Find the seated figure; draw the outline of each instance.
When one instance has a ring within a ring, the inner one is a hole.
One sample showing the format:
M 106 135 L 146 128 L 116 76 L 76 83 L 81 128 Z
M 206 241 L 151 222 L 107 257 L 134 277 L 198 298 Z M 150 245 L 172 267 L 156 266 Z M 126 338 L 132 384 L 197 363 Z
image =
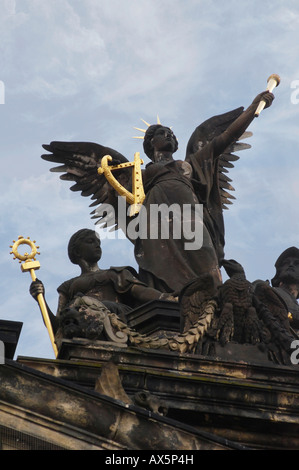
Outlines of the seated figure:
M 78 265 L 81 269 L 81 274 L 62 283 L 57 290 L 59 295 L 58 306 L 56 315 L 54 315 L 49 307 L 46 303 L 54 334 L 56 333 L 60 325 L 60 318 L 63 312 L 65 314 L 68 306 L 76 297 L 82 295 L 94 298 L 99 301 L 111 312 L 117 314 L 122 321 L 126 322 L 126 312 L 142 304 L 150 301 L 159 299 L 166 300 L 175 300 L 170 294 L 166 294 L 149 287 L 143 283 L 137 278 L 137 274 L 133 268 L 129 267 L 111 267 L 108 269 L 102 269 L 97 265 L 102 256 L 101 243 L 99 238 L 95 231 L 88 229 L 81 229 L 74 234 L 70 239 L 68 246 L 68 254 L 71 262 Z M 45 292 L 43 284 L 39 279 L 31 283 L 30 290 L 31 295 L 36 299 L 38 294 Z

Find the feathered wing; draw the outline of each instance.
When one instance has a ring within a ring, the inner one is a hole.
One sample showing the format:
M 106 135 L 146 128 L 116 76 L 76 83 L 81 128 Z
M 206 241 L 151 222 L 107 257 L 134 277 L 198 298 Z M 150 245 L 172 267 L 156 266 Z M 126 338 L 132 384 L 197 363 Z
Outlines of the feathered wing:
M 259 316 L 263 322 L 269 333 L 267 344 L 270 355 L 275 362 L 286 364 L 290 364 L 290 358 L 292 351 L 291 345 L 293 341 L 297 336 L 290 326 L 287 307 L 268 283 L 263 281 L 257 281 L 254 293 L 254 298 Z
M 109 222 L 114 214 L 109 214 L 109 207 L 116 205 L 116 197 L 110 185 L 107 181 L 104 175 L 99 175 L 97 171 L 101 164 L 101 160 L 106 154 L 112 157 L 112 164 L 124 163 L 128 161 L 122 154 L 110 148 L 96 143 L 84 142 L 70 142 L 54 141 L 42 147 L 50 153 L 42 155 L 40 158 L 60 165 L 50 169 L 50 171 L 55 172 L 64 173 L 59 177 L 63 180 L 75 182 L 75 184 L 69 188 L 73 191 L 80 191 L 82 196 L 87 197 L 91 197 L 92 202 L 89 207 L 104 205 L 101 207 L 107 210 L 99 212 L 95 209 L 91 214 L 93 218 L 99 219 L 97 223 L 102 222 L 104 227 L 109 226 Z M 121 171 L 126 175 L 124 179 L 129 187 L 130 185 L 130 170 L 126 169 Z
M 290 333 L 290 324 L 287 315 L 288 311 L 286 306 L 282 300 L 278 296 L 271 286 L 266 281 L 260 281 L 256 283 L 255 291 L 255 295 L 264 306 L 270 311 L 274 318 L 273 322 L 278 322 L 282 328 L 283 328 Z
M 208 274 L 204 274 L 187 284 L 180 292 L 180 302 L 181 332 L 183 333 L 187 331 L 200 319 L 204 319 L 205 315 L 205 307 L 208 301 L 211 301 L 215 298 L 217 290 L 213 277 Z
M 216 137 L 220 135 L 243 113 L 244 109 L 242 106 L 236 109 L 223 114 L 212 117 L 205 121 L 197 127 L 191 136 L 187 145 L 186 154 L 186 161 L 190 160 L 190 157 L 212 141 Z M 227 191 L 235 191 L 231 184 L 231 179 L 227 174 L 234 166 L 233 162 L 237 161 L 240 158 L 234 152 L 238 152 L 242 150 L 251 148 L 251 145 L 239 141 L 252 136 L 252 132 L 245 132 L 237 141 L 228 146 L 222 154 L 218 158 L 218 186 L 220 201 L 222 209 L 228 209 L 226 204 L 232 204 L 232 199 L 236 198 Z

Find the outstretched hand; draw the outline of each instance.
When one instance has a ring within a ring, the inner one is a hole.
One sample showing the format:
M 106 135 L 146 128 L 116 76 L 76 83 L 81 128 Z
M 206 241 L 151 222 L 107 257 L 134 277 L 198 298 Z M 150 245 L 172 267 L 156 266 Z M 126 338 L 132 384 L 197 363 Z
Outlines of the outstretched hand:
M 45 291 L 43 283 L 40 280 L 36 279 L 36 280 L 32 282 L 29 289 L 30 293 L 35 300 L 37 300 L 37 296 L 40 294 L 45 294 Z
M 260 102 L 260 101 L 264 100 L 266 104 L 265 107 L 266 108 L 270 107 L 275 97 L 274 97 L 273 93 L 270 92 L 266 90 L 267 91 L 262 92 L 256 96 L 257 97 L 253 100 L 252 104 L 258 106 L 258 105 Z

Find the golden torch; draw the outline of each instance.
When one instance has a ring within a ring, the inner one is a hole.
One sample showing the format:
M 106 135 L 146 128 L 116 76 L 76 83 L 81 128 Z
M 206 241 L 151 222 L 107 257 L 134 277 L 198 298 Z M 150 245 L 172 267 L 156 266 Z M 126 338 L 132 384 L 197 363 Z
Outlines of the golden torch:
M 280 82 L 280 78 L 279 75 L 275 74 L 273 74 L 268 78 L 267 82 L 267 86 L 266 90 L 270 92 L 272 92 L 274 88 L 278 86 Z M 267 103 L 263 100 L 261 100 L 259 104 L 255 113 L 255 116 L 258 117 L 261 112 L 264 108 L 266 104 Z

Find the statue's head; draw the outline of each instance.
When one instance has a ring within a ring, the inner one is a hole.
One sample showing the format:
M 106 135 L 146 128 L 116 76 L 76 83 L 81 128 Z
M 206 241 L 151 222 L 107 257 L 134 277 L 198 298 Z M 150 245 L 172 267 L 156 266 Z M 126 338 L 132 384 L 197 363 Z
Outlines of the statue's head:
M 94 262 L 98 262 L 102 255 L 101 244 L 100 239 L 98 235 L 94 230 L 88 229 L 82 229 L 73 234 L 69 241 L 68 248 L 68 255 L 71 262 L 75 264 L 80 264 L 80 260 L 93 263 Z
M 275 276 L 271 281 L 273 287 L 278 287 L 281 282 L 285 284 L 299 284 L 299 249 L 295 247 L 290 247 L 283 252 L 278 258 L 275 264 L 276 272 Z
M 144 151 L 147 156 L 152 160 L 154 160 L 154 154 L 155 150 L 166 151 L 173 153 L 177 151 L 178 147 L 178 142 L 176 138 L 171 129 L 160 124 L 156 124 L 149 126 L 145 133 L 143 145 Z

